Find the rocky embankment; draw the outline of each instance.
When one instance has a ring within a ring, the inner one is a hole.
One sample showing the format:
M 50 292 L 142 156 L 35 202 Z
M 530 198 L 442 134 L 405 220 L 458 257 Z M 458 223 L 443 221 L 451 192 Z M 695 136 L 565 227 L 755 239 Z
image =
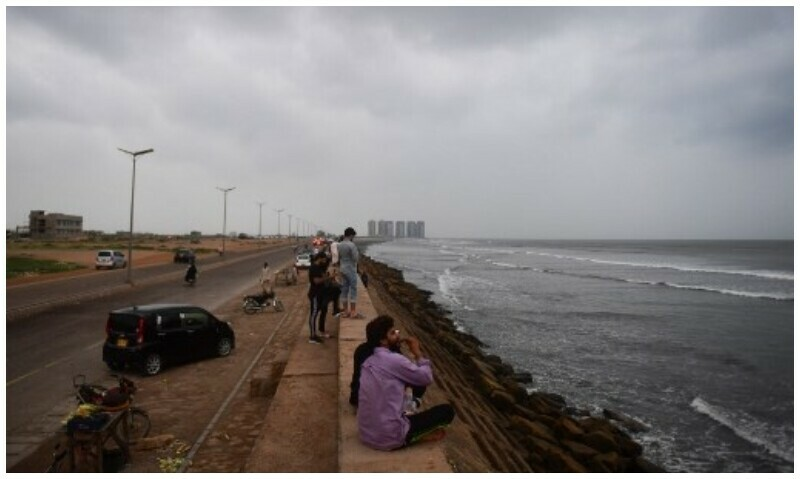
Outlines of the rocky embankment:
M 359 264 L 369 276 L 369 289 L 386 305 L 383 312 L 398 316 L 410 333 L 419 337 L 426 351 L 434 361 L 437 384 L 442 384 L 448 399 L 454 406 L 468 432 L 462 435 L 477 446 L 474 456 L 481 455 L 487 459 L 480 461 L 462 452 L 462 460 L 452 459 L 456 466 L 463 462 L 462 469 L 477 471 L 485 467 L 497 472 L 666 472 L 642 456 L 642 448 L 627 431 L 640 432 L 645 426 L 620 413 L 605 410 L 604 417 L 591 417 L 588 412 L 570 409 L 564 398 L 557 395 L 539 392 L 529 393 L 522 384 L 530 381 L 530 374 L 516 372 L 499 358 L 482 352 L 482 342 L 473 336 L 457 331 L 445 310 L 430 300 L 430 293 L 404 281 L 402 272 L 366 257 Z

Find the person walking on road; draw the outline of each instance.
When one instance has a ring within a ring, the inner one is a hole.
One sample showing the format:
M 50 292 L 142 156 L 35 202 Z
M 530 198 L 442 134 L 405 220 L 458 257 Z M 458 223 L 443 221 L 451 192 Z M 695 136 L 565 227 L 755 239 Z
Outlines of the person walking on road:
M 341 317 L 345 318 L 364 319 L 363 315 L 356 312 L 359 250 L 353 242 L 356 232 L 351 226 L 345 229 L 343 241 L 337 245 L 340 266 L 341 282 L 341 296 L 344 303 L 343 311 Z

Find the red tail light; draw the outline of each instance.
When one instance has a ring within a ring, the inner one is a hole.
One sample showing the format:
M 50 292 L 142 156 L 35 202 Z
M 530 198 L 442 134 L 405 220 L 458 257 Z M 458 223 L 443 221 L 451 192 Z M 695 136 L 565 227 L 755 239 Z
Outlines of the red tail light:
M 138 322 L 137 331 L 137 343 L 141 345 L 144 341 L 145 329 L 145 319 L 141 317 L 140 317 Z

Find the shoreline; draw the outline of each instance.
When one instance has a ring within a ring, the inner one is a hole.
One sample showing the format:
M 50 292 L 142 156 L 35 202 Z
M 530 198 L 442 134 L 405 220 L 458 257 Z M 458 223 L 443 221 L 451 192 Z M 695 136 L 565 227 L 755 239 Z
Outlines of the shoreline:
M 365 254 L 358 264 L 369 276 L 368 290 L 379 313 L 392 315 L 412 334 L 419 338 L 425 352 L 433 360 L 435 381 L 444 392 L 445 399 L 453 404 L 459 418 L 449 432 L 446 446 L 448 458 L 459 472 L 649 472 L 668 472 L 642 456 L 643 449 L 627 431 L 641 432 L 645 426 L 619 412 L 604 410 L 604 417 L 592 417 L 589 412 L 568 408 L 564 398 L 555 394 L 527 391 L 525 383 L 530 382 L 530 374 L 516 371 L 499 357 L 484 353 L 482 341 L 470 334 L 458 331 L 449 317 L 449 312 L 429 299 L 432 294 L 406 282 L 401 271 L 374 260 Z

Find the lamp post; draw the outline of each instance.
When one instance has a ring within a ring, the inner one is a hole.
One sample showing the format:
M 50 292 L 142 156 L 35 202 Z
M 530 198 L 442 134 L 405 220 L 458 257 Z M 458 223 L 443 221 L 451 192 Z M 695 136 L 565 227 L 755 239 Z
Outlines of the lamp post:
M 292 216 L 294 215 L 287 213 L 288 219 L 288 231 L 287 235 L 290 239 L 291 237 Z
M 261 239 L 262 237 L 262 208 L 265 203 L 263 202 L 258 202 L 259 210 L 259 229 L 258 238 Z
M 131 197 L 130 218 L 129 241 L 126 282 L 132 284 L 132 270 L 133 266 L 132 253 L 133 231 L 134 207 L 135 180 L 136 166 L 136 157 L 154 152 L 153 148 L 132 152 L 118 147 L 118 151 L 131 155 L 133 166 L 132 180 Z
M 284 209 L 274 209 L 274 210 L 278 215 L 278 230 L 277 235 L 279 239 L 281 237 L 280 232 L 280 215 L 283 210 L 284 212 Z
M 217 189 L 223 192 L 224 196 L 224 203 L 223 226 L 222 249 L 221 255 L 224 255 L 225 251 L 226 226 L 227 201 L 227 193 L 235 189 L 235 187 L 223 188 L 217 187 Z

